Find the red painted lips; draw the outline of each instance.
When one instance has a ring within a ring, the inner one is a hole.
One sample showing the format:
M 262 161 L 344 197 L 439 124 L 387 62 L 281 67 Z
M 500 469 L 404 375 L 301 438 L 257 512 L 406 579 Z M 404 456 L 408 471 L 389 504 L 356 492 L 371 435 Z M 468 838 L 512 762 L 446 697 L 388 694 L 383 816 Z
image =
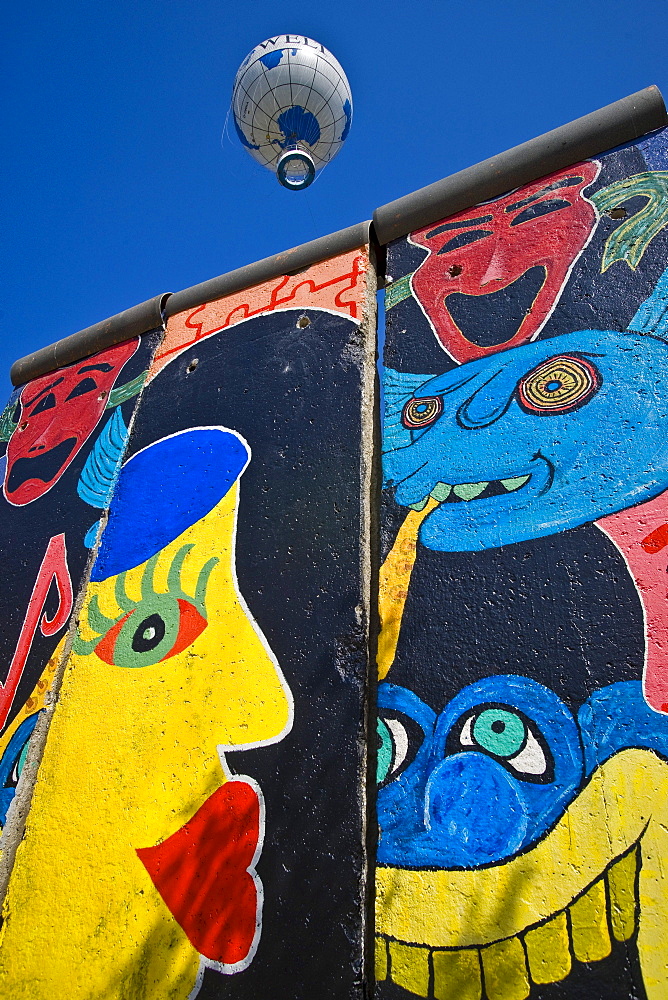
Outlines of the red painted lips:
M 136 851 L 162 898 L 194 947 L 206 958 L 228 965 L 236 965 L 251 957 L 261 916 L 261 907 L 257 879 L 249 872 L 254 860 L 260 836 L 260 804 L 257 792 L 247 781 L 234 779 L 228 782 L 211 795 L 188 823 L 161 844 Z

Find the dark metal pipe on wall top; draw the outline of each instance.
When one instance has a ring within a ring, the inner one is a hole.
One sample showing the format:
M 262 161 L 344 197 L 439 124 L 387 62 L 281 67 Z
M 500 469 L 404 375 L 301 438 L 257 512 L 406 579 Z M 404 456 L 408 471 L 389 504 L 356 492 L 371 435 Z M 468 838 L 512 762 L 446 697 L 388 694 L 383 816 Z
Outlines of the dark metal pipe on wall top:
M 652 86 L 376 209 L 372 223 L 367 221 L 253 263 L 173 294 L 164 293 L 15 361 L 10 373 L 12 383 L 17 386 L 127 339 L 163 326 L 165 320 L 177 313 L 285 274 L 297 273 L 314 264 L 372 242 L 380 247 L 413 231 L 570 165 L 631 141 L 668 124 L 665 105 L 658 87 Z

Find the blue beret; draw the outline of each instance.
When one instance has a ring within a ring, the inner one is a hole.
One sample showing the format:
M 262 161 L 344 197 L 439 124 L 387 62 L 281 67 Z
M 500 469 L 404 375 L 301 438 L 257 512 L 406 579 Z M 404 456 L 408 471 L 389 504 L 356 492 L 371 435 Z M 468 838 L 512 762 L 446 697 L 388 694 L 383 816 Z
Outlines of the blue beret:
M 157 441 L 131 457 L 122 467 L 110 506 L 108 522 L 103 534 L 91 575 L 92 581 L 100 581 L 141 564 L 162 549 L 216 506 L 245 469 L 249 459 L 249 449 L 243 440 L 233 432 L 221 427 L 201 427 L 189 429 Z

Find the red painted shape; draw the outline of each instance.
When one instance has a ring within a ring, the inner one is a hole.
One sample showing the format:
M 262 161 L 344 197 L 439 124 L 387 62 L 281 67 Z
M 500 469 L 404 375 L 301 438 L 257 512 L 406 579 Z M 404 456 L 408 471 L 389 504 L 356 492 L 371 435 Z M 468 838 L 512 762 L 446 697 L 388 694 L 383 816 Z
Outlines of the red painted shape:
M 650 554 L 656 554 L 668 544 L 668 524 L 663 524 L 648 535 L 641 541 L 641 545 L 646 552 Z
M 100 640 L 94 649 L 96 654 L 102 661 L 114 666 L 114 647 L 119 634 L 124 624 L 134 612 L 129 612 L 112 626 L 109 630 Z
M 60 534 L 50 539 L 38 573 L 28 605 L 24 621 L 15 650 L 5 683 L 0 686 L 0 731 L 7 720 L 32 644 L 38 625 L 44 636 L 53 636 L 67 624 L 73 605 L 73 589 L 67 561 L 65 534 Z M 56 585 L 59 601 L 58 606 L 52 618 L 48 618 L 46 613 L 42 614 L 52 583 Z
M 162 659 L 164 661 L 178 654 L 190 645 L 204 630 L 207 626 L 207 621 L 191 603 L 179 598 L 177 602 L 179 607 L 179 631 L 174 645 Z
M 20 399 L 21 411 L 18 424 L 8 443 L 4 492 L 7 500 L 14 505 L 24 505 L 41 497 L 57 482 L 91 434 L 104 414 L 109 394 L 122 368 L 137 349 L 140 340 L 136 338 L 113 347 L 94 356 L 30 382 L 22 390 Z
M 596 523 L 613 541 L 624 557 L 634 580 L 643 608 L 645 623 L 645 665 L 643 681 L 644 696 L 651 708 L 658 712 L 668 712 L 668 554 L 662 550 L 668 542 L 668 491 L 648 502 L 605 517 Z
M 573 264 L 591 236 L 597 220 L 595 208 L 581 193 L 596 178 L 599 167 L 595 162 L 586 161 L 526 185 L 502 197 L 454 215 L 440 224 L 430 225 L 411 234 L 411 241 L 430 250 L 429 255 L 417 269 L 412 279 L 412 288 L 433 326 L 441 344 L 455 361 L 462 363 L 531 341 L 537 334 L 557 302 Z M 484 347 L 472 342 L 458 326 L 448 308 L 448 297 L 454 293 L 471 297 L 467 307 L 475 324 L 476 299 L 509 287 L 536 265 L 544 269 L 545 279 L 533 302 L 525 302 L 526 312 L 518 316 L 516 332 L 502 343 Z
M 260 836 L 260 804 L 256 790 L 246 781 L 235 779 L 228 782 L 211 795 L 189 822 L 159 845 L 136 851 L 165 903 L 195 948 L 206 958 L 228 965 L 242 963 L 251 953 L 260 919 L 261 904 L 255 879 L 249 870 L 253 864 Z

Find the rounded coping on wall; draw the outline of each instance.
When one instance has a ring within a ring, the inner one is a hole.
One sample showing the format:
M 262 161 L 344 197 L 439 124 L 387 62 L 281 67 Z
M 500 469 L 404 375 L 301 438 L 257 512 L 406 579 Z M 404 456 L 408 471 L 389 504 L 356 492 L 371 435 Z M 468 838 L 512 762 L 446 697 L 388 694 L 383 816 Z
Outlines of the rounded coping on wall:
M 665 103 L 658 87 L 651 86 L 376 209 L 372 221 L 366 221 L 250 264 L 176 293 L 163 293 L 16 361 L 9 372 L 13 385 L 18 386 L 130 338 L 162 327 L 170 316 L 283 275 L 296 274 L 314 264 L 373 242 L 378 248 L 411 232 L 553 172 L 631 141 L 668 124 Z

